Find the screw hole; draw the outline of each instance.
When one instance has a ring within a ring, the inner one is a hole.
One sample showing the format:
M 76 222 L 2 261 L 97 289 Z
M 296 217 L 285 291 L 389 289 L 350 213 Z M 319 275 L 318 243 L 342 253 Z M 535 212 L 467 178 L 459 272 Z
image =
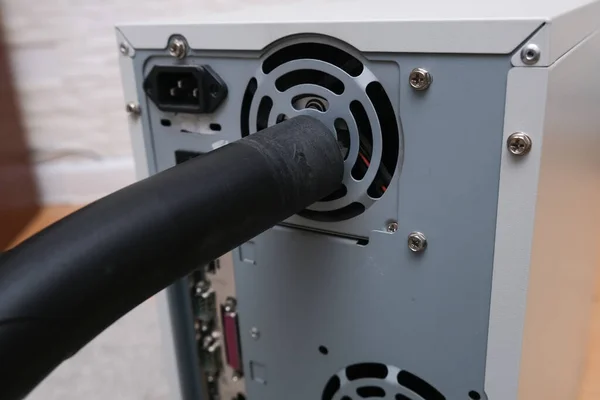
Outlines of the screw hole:
M 329 351 L 327 347 L 321 345 L 318 349 L 321 354 L 326 355 L 330 352 Z
M 211 123 L 209 126 L 209 128 L 213 131 L 220 131 L 222 130 L 222 126 L 220 124 L 216 123 Z
M 219 85 L 218 85 L 215 83 L 211 83 L 209 86 L 209 91 L 211 96 L 213 97 L 217 97 L 219 90 Z
M 162 126 L 168 127 L 172 125 L 171 121 L 168 119 L 161 119 L 161 121 L 160 121 Z
M 470 391 L 468 394 L 470 399 L 475 400 L 479 400 L 481 399 L 481 395 L 476 391 Z
M 535 53 L 531 50 L 528 50 L 526 54 L 527 58 L 532 59 L 535 57 Z

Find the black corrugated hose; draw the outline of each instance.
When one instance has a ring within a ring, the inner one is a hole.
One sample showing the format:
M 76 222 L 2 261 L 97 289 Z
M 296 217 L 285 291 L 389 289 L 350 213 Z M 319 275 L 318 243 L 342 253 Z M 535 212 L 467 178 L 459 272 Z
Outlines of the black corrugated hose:
M 289 120 L 138 182 L 89 205 L 42 231 L 0 257 L 0 400 L 22 399 L 56 367 L 123 315 L 148 298 L 197 267 L 223 254 L 294 214 L 338 188 L 343 178 L 343 160 L 335 137 L 327 127 L 311 117 L 301 116 Z

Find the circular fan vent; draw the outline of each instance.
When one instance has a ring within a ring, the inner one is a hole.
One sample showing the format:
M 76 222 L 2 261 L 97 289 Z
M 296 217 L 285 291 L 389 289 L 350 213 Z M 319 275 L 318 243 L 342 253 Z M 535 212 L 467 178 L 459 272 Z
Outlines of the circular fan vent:
M 384 88 L 368 67 L 368 63 L 338 46 L 311 41 L 279 46 L 271 50 L 263 57 L 261 67 L 249 82 L 243 100 L 241 118 L 242 136 L 248 135 L 298 115 L 307 114 L 317 118 L 330 127 L 336 135 L 345 160 L 345 172 L 343 186 L 299 214 L 304 217 L 325 222 L 346 220 L 357 216 L 383 196 L 392 179 L 400 157 L 400 138 L 399 125 L 391 102 Z
M 361 363 L 348 366 L 330 378 L 323 391 L 322 400 L 356 400 L 368 398 L 377 398 L 387 400 L 445 400 L 444 396 L 433 386 L 417 376 L 409 372 L 396 367 L 378 363 Z

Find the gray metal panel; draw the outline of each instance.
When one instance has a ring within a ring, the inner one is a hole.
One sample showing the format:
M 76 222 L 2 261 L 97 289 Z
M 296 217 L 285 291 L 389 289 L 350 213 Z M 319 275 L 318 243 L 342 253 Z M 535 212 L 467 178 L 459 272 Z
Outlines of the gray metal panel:
M 331 225 L 297 218 L 303 225 L 343 233 L 369 236 L 370 242 L 364 248 L 344 239 L 285 228 L 276 228 L 254 239 L 245 252 L 255 258 L 254 263 L 243 262 L 238 251 L 234 252 L 248 400 L 319 399 L 327 379 L 349 364 L 367 361 L 381 362 L 411 371 L 433 384 L 450 399 L 466 397 L 469 390 L 483 391 L 487 333 L 506 77 L 510 64 L 509 56 L 434 56 L 381 54 L 368 57 L 387 61 L 368 65 L 385 87 L 400 118 L 404 134 L 405 155 L 401 173 L 396 174 L 385 195 L 357 219 Z M 161 127 L 160 118 L 179 118 L 159 111 L 152 105 L 142 101 L 143 114 L 149 116 L 158 171 L 175 165 L 174 150 L 209 151 L 217 141 L 239 139 L 240 102 L 247 83 L 258 67 L 257 53 L 197 53 L 186 62 L 209 63 L 229 85 L 229 98 L 212 120 L 223 125 L 222 132 L 209 135 L 179 133 L 178 126 Z M 426 67 L 434 76 L 434 84 L 426 93 L 416 93 L 408 87 L 408 74 L 413 67 Z M 413 230 L 423 231 L 429 238 L 429 249 L 419 256 L 408 252 L 405 237 Z M 139 79 L 152 63 L 170 64 L 176 62 L 171 58 L 150 58 L 160 52 L 137 51 L 136 60 Z M 399 220 L 399 229 L 394 235 L 382 232 L 389 220 Z M 247 332 L 255 325 L 262 331 L 259 340 L 253 340 Z M 318 345 L 326 345 L 330 351 L 326 357 L 318 352 Z M 251 361 L 260 376 L 252 380 Z M 390 62 L 397 63 L 394 74 L 388 74 Z M 175 326 L 175 333 L 190 326 Z
M 401 227 L 394 235 L 373 231 L 366 247 L 316 234 L 277 228 L 255 238 L 255 266 L 234 257 L 246 367 L 253 361 L 260 363 L 268 373 L 266 384 L 247 380 L 248 399 L 318 399 L 329 377 L 345 366 L 360 362 L 380 362 L 409 370 L 433 384 L 449 399 L 466 398 L 470 389 L 483 393 L 491 279 L 506 76 L 509 58 L 481 57 L 407 57 L 398 57 L 401 72 L 400 107 L 406 150 L 402 173 L 395 189 L 365 213 L 365 218 L 377 218 L 380 223 L 397 218 Z M 426 66 L 434 75 L 434 84 L 428 93 L 414 93 L 406 84 L 408 72 L 412 66 Z M 423 231 L 429 238 L 429 247 L 423 255 L 411 254 L 406 246 L 406 236 L 413 230 Z M 247 333 L 255 325 L 261 332 L 259 340 L 253 340 Z M 318 352 L 319 345 L 326 345 L 330 351 L 326 357 Z M 399 207 L 385 210 L 386 200 Z
M 573 399 L 578 395 L 585 365 L 591 312 L 593 304 L 598 261 L 598 241 L 600 231 L 600 31 L 597 31 L 547 69 L 547 98 L 543 130 L 543 142 L 536 145 L 542 150 L 535 213 L 534 233 L 531 245 L 531 259 L 519 391 L 519 399 L 543 398 L 548 399 Z

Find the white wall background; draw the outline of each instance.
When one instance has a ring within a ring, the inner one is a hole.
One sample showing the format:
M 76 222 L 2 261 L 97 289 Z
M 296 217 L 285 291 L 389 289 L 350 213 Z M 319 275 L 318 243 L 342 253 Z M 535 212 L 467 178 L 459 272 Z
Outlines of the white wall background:
M 64 203 L 81 204 L 111 192 L 133 181 L 134 177 L 132 161 L 117 60 L 118 52 L 113 26 L 119 22 L 156 20 L 185 15 L 190 9 L 215 11 L 231 9 L 234 4 L 253 3 L 270 1 L 225 0 L 0 0 L 6 35 L 11 54 L 14 75 L 30 146 L 37 164 L 37 173 L 43 199 L 47 203 Z

